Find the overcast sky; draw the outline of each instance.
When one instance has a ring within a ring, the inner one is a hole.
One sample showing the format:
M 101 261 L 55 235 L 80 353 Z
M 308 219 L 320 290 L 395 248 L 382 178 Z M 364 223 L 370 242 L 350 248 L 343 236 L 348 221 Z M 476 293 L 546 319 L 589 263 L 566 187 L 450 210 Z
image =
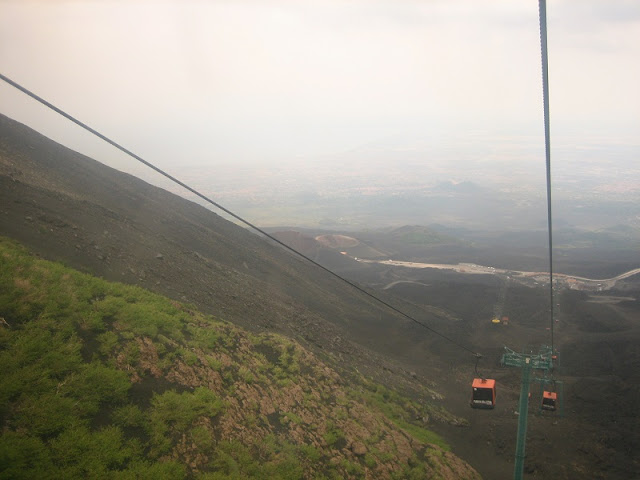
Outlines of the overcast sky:
M 244 161 L 276 162 L 349 151 L 371 144 L 409 144 L 416 139 L 468 138 L 487 136 L 542 136 L 541 72 L 537 0 L 340 0 L 60 1 L 0 0 L 0 72 L 153 162 L 163 165 Z M 640 133 L 640 0 L 549 0 L 548 9 L 552 142 L 570 133 L 577 147 L 601 137 L 607 142 L 639 145 Z M 94 155 L 107 150 L 19 92 L 0 81 L 0 111 L 68 145 Z

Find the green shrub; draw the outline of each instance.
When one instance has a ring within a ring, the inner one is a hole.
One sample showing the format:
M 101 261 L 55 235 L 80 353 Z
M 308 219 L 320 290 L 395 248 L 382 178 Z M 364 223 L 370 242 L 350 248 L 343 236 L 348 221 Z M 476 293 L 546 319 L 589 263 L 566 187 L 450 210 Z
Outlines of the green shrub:
M 160 460 L 150 462 L 137 459 L 128 464 L 126 470 L 113 472 L 111 477 L 115 480 L 183 480 L 186 476 L 186 471 L 185 467 L 176 461 Z
M 313 464 L 317 463 L 322 457 L 322 455 L 320 451 L 312 445 L 303 444 L 299 448 L 300 456 L 304 459 L 306 459 Z
M 29 480 L 37 478 L 49 478 L 53 469 L 53 464 L 50 457 L 50 453 L 47 447 L 39 438 L 31 437 L 10 431 L 4 431 L 0 437 L 0 478 L 21 480 L 22 479 Z
M 145 422 L 145 418 L 143 413 L 137 405 L 127 404 L 115 410 L 112 415 L 113 422 L 122 427 L 138 427 L 143 426 Z
M 104 356 L 108 356 L 112 354 L 117 346 L 119 341 L 118 335 L 112 331 L 107 331 L 97 336 L 97 340 L 99 343 L 98 352 Z
M 200 451 L 206 451 L 210 450 L 213 446 L 214 442 L 211 432 L 202 426 L 199 426 L 192 428 L 190 434 L 193 441 L 197 446 Z
M 249 384 L 254 382 L 255 378 L 249 369 L 243 366 L 241 366 L 238 371 L 239 376 L 244 382 Z
M 118 427 L 107 427 L 94 433 L 83 426 L 67 429 L 49 443 L 53 462 L 59 470 L 59 478 L 105 478 L 108 471 L 121 469 L 131 455 L 131 451 L 123 442 L 122 433 Z
M 222 362 L 211 356 L 206 357 L 208 365 L 213 369 L 219 372 L 222 368 Z
M 287 412 L 282 415 L 282 416 L 287 418 L 293 423 L 297 425 L 302 425 L 303 421 L 301 417 L 292 412 Z
M 337 427 L 331 420 L 327 424 L 326 431 L 323 437 L 328 446 L 332 446 L 340 441 L 344 441 L 344 433 L 339 429 Z
M 164 453 L 171 447 L 171 439 L 166 435 L 170 432 L 184 433 L 198 417 L 214 417 L 223 409 L 223 402 L 211 391 L 204 387 L 198 387 L 193 393 L 189 392 L 178 393 L 172 390 L 166 392 L 160 395 L 154 395 L 151 402 L 147 427 L 156 453 Z
M 50 436 L 58 434 L 70 426 L 85 423 L 79 416 L 75 399 L 58 395 L 53 392 L 37 395 L 22 394 L 15 403 L 13 415 L 9 422 L 12 428 L 18 431 L 25 431 L 32 435 L 39 436 Z
M 72 396 L 76 398 L 81 402 L 89 404 L 113 403 L 115 404 L 120 403 L 126 400 L 128 391 L 131 385 L 128 375 L 125 372 L 108 367 L 98 362 L 91 363 L 82 365 L 79 370 L 79 374 L 71 377 L 65 386 L 65 390 Z

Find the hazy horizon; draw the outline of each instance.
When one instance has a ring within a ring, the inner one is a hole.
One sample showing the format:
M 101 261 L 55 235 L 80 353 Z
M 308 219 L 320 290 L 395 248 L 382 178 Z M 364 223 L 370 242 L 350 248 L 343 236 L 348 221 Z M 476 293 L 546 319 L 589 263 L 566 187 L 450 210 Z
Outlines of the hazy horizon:
M 398 181 L 391 172 L 415 172 L 406 188 L 428 189 L 440 182 L 472 182 L 484 187 L 538 195 L 545 193 L 538 2 L 503 0 L 481 3 L 470 0 L 311 2 L 290 0 L 186 2 L 129 2 L 0 2 L 0 62 L 2 73 L 179 178 L 200 180 L 206 192 L 222 202 L 221 181 L 238 176 L 233 167 L 256 168 L 246 179 L 259 184 L 262 171 L 265 192 L 275 173 L 284 171 L 310 195 L 327 190 L 326 182 L 346 181 L 339 175 L 314 175 L 314 169 L 337 168 L 344 164 L 376 166 L 365 176 L 353 175 L 353 192 L 382 185 L 390 191 Z M 636 198 L 640 195 L 640 93 L 640 3 L 629 0 L 552 0 L 548 2 L 552 164 L 559 197 L 572 191 L 603 199 Z M 0 86 L 2 112 L 71 148 L 164 187 L 174 189 L 121 154 L 2 82 Z M 243 191 L 242 178 L 228 188 Z

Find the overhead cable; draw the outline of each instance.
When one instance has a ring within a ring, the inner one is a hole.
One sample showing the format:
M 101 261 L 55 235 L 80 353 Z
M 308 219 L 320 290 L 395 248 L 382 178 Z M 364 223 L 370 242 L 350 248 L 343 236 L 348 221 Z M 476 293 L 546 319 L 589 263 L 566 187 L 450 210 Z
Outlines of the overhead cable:
M 553 247 L 552 224 L 551 174 L 550 130 L 549 103 L 548 57 L 547 39 L 546 0 L 539 0 L 540 39 L 541 47 L 543 93 L 544 127 L 545 141 L 546 175 L 547 207 L 548 241 L 549 263 L 549 284 L 550 306 L 550 325 L 551 345 L 552 353 L 554 346 L 554 296 L 553 273 Z

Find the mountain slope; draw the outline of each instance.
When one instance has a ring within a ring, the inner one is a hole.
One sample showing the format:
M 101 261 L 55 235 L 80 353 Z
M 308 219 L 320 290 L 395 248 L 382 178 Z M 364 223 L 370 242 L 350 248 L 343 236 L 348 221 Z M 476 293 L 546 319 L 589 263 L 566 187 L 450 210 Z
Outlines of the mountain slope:
M 415 324 L 394 317 L 337 280 L 253 234 L 226 221 L 206 209 L 94 161 L 49 140 L 24 126 L 0 116 L 0 234 L 17 239 L 38 255 L 111 280 L 142 286 L 179 302 L 192 304 L 186 310 L 202 311 L 246 328 L 254 335 L 264 332 L 283 332 L 337 372 L 345 383 L 359 372 L 409 394 L 412 399 L 444 407 L 469 420 L 466 429 L 450 417 L 430 415 L 428 427 L 444 435 L 454 450 L 487 478 L 508 478 L 513 469 L 513 446 L 520 379 L 518 372 L 498 366 L 502 345 L 517 347 L 522 340 L 536 345 L 548 337 L 546 330 L 532 326 L 544 316 L 543 291 L 510 289 L 506 298 L 518 312 L 510 313 L 511 327 L 499 330 L 487 323 L 496 299 L 496 286 L 416 270 L 409 275 L 395 266 L 367 273 L 344 263 L 349 278 L 367 285 L 396 286 L 376 293 L 442 333 L 483 354 L 482 372 L 500 382 L 499 403 L 491 413 L 468 409 L 469 380 L 473 374 L 474 357 Z M 527 448 L 527 478 L 548 477 L 576 480 L 586 477 L 626 480 L 639 466 L 633 445 L 637 444 L 637 389 L 632 376 L 621 378 L 619 372 L 633 372 L 638 334 L 638 297 L 636 283 L 605 307 L 585 298 L 577 302 L 594 315 L 587 332 L 579 309 L 563 295 L 557 345 L 566 354 L 558 372 L 567 384 L 567 416 L 559 419 L 531 414 Z M 406 247 L 421 259 L 431 235 L 427 231 L 407 237 Z M 434 260 L 454 257 L 436 245 L 427 245 Z M 609 333 L 593 331 L 602 323 L 612 326 Z M 619 332 L 619 317 L 632 328 Z M 28 441 L 21 446 L 37 454 Z M 369 245 L 365 232 L 357 238 Z M 131 395 L 143 394 L 132 385 Z M 597 379 L 591 368 L 598 364 Z M 425 387 L 434 392 L 425 397 Z
M 5 117 L 0 117 L 0 228 L 0 232 L 18 240 L 45 257 L 111 280 L 141 285 L 177 300 L 190 302 L 206 313 L 215 314 L 244 327 L 259 331 L 276 331 L 301 338 L 313 347 L 363 357 L 406 349 L 415 344 L 413 336 L 397 330 L 408 325 L 329 275 L 198 205 L 78 154 Z M 378 365 L 386 360 L 376 359 Z
M 454 348 L 415 324 L 398 318 L 336 279 L 202 207 L 102 164 L 53 142 L 29 128 L 0 115 L 0 233 L 21 242 L 38 255 L 109 280 L 138 285 L 255 332 L 278 332 L 295 339 L 343 374 L 358 371 L 389 386 L 396 387 L 422 401 L 424 384 L 438 391 L 428 400 L 437 405 L 455 406 L 457 415 L 468 414 L 467 385 L 451 375 L 449 359 L 441 354 Z M 464 341 L 470 334 L 466 329 L 444 323 L 428 309 L 417 309 L 409 303 L 407 311 L 419 314 L 422 321 L 433 322 L 443 332 Z M 490 448 L 481 449 L 492 458 L 487 463 L 473 441 L 472 453 L 478 457 L 473 466 L 485 463 L 487 476 L 511 470 L 510 459 L 496 457 Z M 460 422 L 432 417 L 430 427 L 461 435 Z M 398 302 L 385 292 L 377 292 L 394 305 Z M 461 360 L 471 368 L 472 357 Z
M 413 328 L 327 274 L 200 206 L 113 169 L 55 143 L 21 124 L 0 115 L 0 232 L 21 242 L 37 254 L 103 278 L 142 286 L 256 332 L 281 332 L 296 339 L 344 372 L 359 371 L 419 396 L 422 387 L 414 365 L 405 363 L 396 353 L 400 352 L 423 365 L 428 352 L 419 347 L 425 336 L 416 336 Z M 427 365 L 436 369 L 437 358 L 432 358 Z M 414 359 L 410 352 L 418 350 L 424 353 Z
M 0 238 L 0 363 L 4 366 L 0 387 L 0 477 L 13 478 L 270 478 L 415 478 L 474 479 L 481 478 L 470 466 L 432 442 L 443 443 L 423 426 L 427 417 L 448 415 L 441 410 L 419 405 L 361 377 L 346 379 L 295 342 L 273 334 L 254 335 L 140 288 L 107 282 L 31 256 L 12 242 Z

